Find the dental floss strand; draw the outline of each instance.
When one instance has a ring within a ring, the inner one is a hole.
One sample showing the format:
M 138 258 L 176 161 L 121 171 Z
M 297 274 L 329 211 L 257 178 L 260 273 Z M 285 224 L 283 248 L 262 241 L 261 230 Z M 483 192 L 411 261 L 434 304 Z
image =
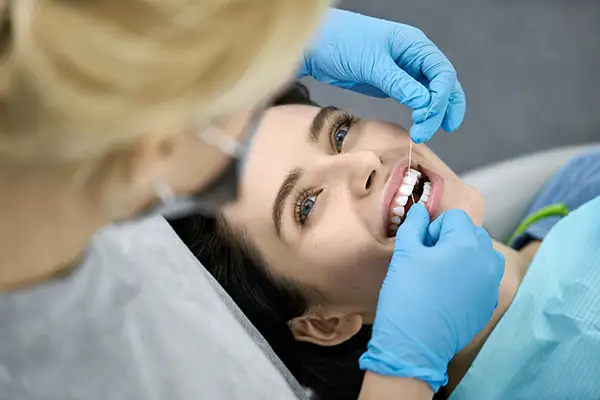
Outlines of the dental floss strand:
M 409 151 L 408 164 L 407 175 L 410 171 L 411 166 L 412 150 L 413 140 L 412 140 L 409 135 Z M 413 204 L 415 204 L 415 201 L 413 193 L 411 191 L 411 196 Z
M 412 138 L 409 137 L 409 148 L 408 165 L 408 169 L 407 174 L 409 170 L 410 171 L 411 166 L 412 152 L 413 141 Z M 427 108 L 426 113 L 424 120 L 425 122 L 429 116 L 430 108 Z M 411 198 L 414 205 L 415 203 L 414 194 L 412 193 L 411 192 Z

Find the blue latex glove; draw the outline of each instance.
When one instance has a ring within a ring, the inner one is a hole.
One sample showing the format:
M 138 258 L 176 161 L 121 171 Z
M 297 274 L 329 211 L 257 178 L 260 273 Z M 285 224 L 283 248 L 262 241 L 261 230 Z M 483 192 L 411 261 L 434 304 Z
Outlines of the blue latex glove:
M 413 110 L 413 125 L 410 130 L 411 138 L 417 143 L 429 140 L 440 127 L 449 132 L 456 130 L 463 120 L 466 109 L 465 94 L 458 80 L 453 65 L 423 32 L 411 26 L 370 17 L 342 10 L 330 9 L 314 44 L 305 55 L 299 77 L 309 75 L 322 82 L 376 97 L 391 97 Z
M 396 236 L 394 253 L 385 279 L 380 292 L 372 334 L 367 351 L 360 359 L 360 367 L 381 375 L 416 378 L 427 382 L 436 393 L 447 381 L 447 368 L 450 361 L 459 351 L 465 348 L 490 319 L 497 304 L 500 283 L 504 270 L 504 257 L 493 249 L 490 237 L 483 228 L 474 226 L 467 214 L 459 210 L 449 210 L 430 225 L 428 213 L 422 205 L 412 206 L 406 220 L 400 227 Z

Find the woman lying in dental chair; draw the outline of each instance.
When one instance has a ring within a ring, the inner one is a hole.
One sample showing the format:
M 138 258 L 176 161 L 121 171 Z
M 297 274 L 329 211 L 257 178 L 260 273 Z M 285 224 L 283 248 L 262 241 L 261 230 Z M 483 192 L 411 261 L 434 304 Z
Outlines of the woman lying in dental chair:
M 466 211 L 477 225 L 483 221 L 484 201 L 476 189 L 467 185 L 425 145 L 414 145 L 411 166 L 407 171 L 409 138 L 404 128 L 380 121 L 361 120 L 333 107 L 320 108 L 312 103 L 305 88 L 297 84 L 280 98 L 266 113 L 245 162 L 240 201 L 226 208 L 218 219 L 192 217 L 170 222 L 187 245 L 227 291 L 299 381 L 325 399 L 357 399 L 362 378 L 357 359 L 366 349 L 380 288 L 392 254 L 395 233 L 413 202 L 425 203 L 432 220 L 453 207 Z M 600 393 L 600 384 L 578 372 L 573 393 L 562 378 L 575 361 L 592 376 L 600 370 L 600 349 L 597 342 L 587 349 L 591 362 L 569 359 L 547 362 L 552 353 L 576 356 L 575 338 L 582 336 L 581 320 L 587 328 L 599 322 L 597 313 L 580 312 L 599 304 L 600 294 L 578 281 L 571 286 L 560 287 L 580 272 L 566 273 L 557 284 L 552 279 L 552 270 L 537 275 L 528 271 L 533 264 L 539 270 L 550 268 L 534 260 L 543 239 L 563 216 L 600 195 L 600 152 L 576 157 L 550 180 L 532 205 L 522 232 L 507 245 L 494 243 L 507 260 L 497 308 L 491 321 L 472 343 L 452 360 L 449 369 L 450 381 L 438 398 L 482 398 L 477 386 L 481 386 L 486 398 L 567 398 L 592 398 Z M 548 329 L 548 312 L 559 322 L 557 330 Z M 538 309 L 544 320 L 518 315 Z M 513 326 L 504 326 L 511 309 L 516 308 Z M 578 252 L 577 241 L 557 253 Z M 559 306 L 548 311 L 547 303 L 558 299 Z M 549 388 L 548 377 L 556 374 L 555 387 Z M 507 339 L 511 332 L 521 332 L 519 339 Z M 528 278 L 534 294 L 523 289 Z M 589 274 L 583 281 L 593 282 L 596 277 Z M 547 251 L 556 251 L 557 238 Z M 521 286 L 525 294 L 514 299 Z M 588 223 L 600 227 L 600 219 Z M 563 364 L 563 370 L 549 364 Z M 510 333 L 500 335 L 501 328 Z

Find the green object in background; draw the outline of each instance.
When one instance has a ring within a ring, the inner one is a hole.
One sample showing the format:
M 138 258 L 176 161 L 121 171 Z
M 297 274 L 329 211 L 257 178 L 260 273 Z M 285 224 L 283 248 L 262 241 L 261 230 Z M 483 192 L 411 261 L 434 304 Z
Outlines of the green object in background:
M 542 208 L 533 213 L 526 217 L 523 221 L 518 227 L 508 241 L 508 245 L 511 245 L 516 238 L 520 235 L 524 233 L 531 225 L 543 219 L 550 217 L 556 216 L 563 217 L 567 216 L 571 212 L 565 204 L 553 204 Z

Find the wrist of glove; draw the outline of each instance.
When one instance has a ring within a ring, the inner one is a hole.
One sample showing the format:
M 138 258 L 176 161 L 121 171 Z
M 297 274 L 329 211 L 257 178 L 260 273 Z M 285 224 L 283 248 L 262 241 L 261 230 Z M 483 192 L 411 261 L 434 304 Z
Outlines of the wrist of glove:
M 389 321 L 377 324 L 384 326 L 379 329 L 374 328 L 372 337 L 369 342 L 367 350 L 360 358 L 360 367 L 380 375 L 401 377 L 418 379 L 427 383 L 435 393 L 448 382 L 447 368 L 451 358 L 446 357 L 436 354 L 417 338 L 405 335 L 409 333 L 399 329 L 388 329 L 384 327 L 392 325 Z
M 450 361 L 457 353 L 469 344 L 490 319 L 497 304 L 499 287 L 504 269 L 504 258 L 492 248 L 491 238 L 484 229 L 473 225 L 468 215 L 458 210 L 449 210 L 429 226 L 429 217 L 424 207 L 415 204 L 397 232 L 393 257 L 380 292 L 372 334 L 367 351 L 360 359 L 360 367 L 382 375 L 415 378 L 427 382 L 436 393 L 448 381 L 447 368 Z

